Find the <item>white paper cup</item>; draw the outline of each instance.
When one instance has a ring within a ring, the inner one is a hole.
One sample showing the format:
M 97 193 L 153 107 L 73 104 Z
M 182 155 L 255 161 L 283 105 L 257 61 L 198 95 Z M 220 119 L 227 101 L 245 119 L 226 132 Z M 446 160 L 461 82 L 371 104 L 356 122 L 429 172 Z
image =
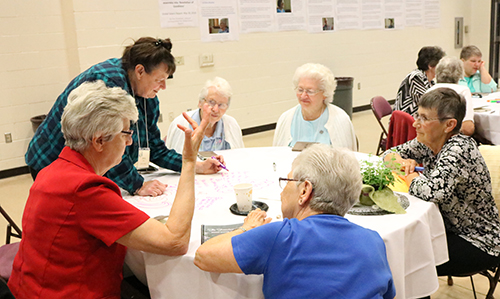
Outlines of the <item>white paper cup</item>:
M 247 183 L 244 183 L 240 184 L 234 185 L 234 190 L 236 195 L 236 199 L 238 210 L 243 212 L 250 211 L 252 207 L 252 184 Z

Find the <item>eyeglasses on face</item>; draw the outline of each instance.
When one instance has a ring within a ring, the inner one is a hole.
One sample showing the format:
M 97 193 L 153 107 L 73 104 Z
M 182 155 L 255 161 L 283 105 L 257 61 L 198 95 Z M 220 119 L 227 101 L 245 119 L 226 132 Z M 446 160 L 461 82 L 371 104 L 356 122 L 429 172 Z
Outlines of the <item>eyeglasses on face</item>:
M 281 189 L 285 189 L 283 188 L 289 183 L 287 182 L 293 181 L 302 182 L 303 180 L 294 179 L 284 178 L 280 177 L 279 180 L 279 184 Z
M 304 93 L 304 91 L 307 95 L 312 96 L 317 94 L 322 91 L 320 90 L 304 89 L 300 87 L 296 87 L 295 89 L 296 93 L 300 95 Z
M 133 130 L 122 130 L 121 133 L 125 134 L 131 137 L 132 137 L 132 136 L 134 132 Z
M 217 103 L 216 101 L 212 100 L 208 100 L 204 99 L 204 100 L 209 106 L 213 108 L 214 107 L 217 105 L 219 109 L 221 109 L 223 110 L 228 108 L 228 104 L 224 103 Z
M 413 114 L 413 117 L 415 121 L 428 122 L 437 120 L 441 121 L 449 119 L 453 119 L 451 117 L 439 118 L 428 118 L 425 116 L 420 115 L 417 111 L 416 113 Z

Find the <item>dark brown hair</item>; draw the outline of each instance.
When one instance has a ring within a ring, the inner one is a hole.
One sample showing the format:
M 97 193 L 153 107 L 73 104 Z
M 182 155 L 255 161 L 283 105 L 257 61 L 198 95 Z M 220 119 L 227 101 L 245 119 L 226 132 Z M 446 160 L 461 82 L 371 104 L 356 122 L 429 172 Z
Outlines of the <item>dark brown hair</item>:
M 418 58 L 416 63 L 419 69 L 423 71 L 429 70 L 429 66 L 433 67 L 437 65 L 440 59 L 445 56 L 445 52 L 439 47 L 435 46 L 422 47 L 418 54 Z
M 152 71 L 162 63 L 167 65 L 170 76 L 176 71 L 175 61 L 173 55 L 171 54 L 172 44 L 169 38 L 165 39 L 157 39 L 150 37 L 142 37 L 131 45 L 127 46 L 124 51 L 122 57 L 122 62 L 123 68 L 127 71 L 134 70 L 137 65 L 140 64 L 144 66 L 146 72 L 149 73 Z

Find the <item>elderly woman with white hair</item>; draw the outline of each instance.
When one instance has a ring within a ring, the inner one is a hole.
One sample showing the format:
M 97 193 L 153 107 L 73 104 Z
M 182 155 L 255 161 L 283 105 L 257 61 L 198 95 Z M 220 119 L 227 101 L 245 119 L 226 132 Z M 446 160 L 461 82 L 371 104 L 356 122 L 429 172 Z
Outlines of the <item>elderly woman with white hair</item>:
M 232 117 L 225 114 L 229 107 L 232 95 L 232 89 L 228 82 L 224 79 L 216 76 L 215 78 L 206 82 L 199 95 L 199 99 L 198 108 L 188 114 L 196 123 L 200 124 L 202 117 L 200 108 L 206 103 L 211 107 L 211 111 L 209 119 L 209 124 L 199 151 L 210 151 L 243 148 L 244 146 L 241 129 L 236 120 Z M 166 145 L 169 149 L 174 149 L 178 152 L 182 152 L 184 143 L 184 134 L 177 129 L 177 125 L 189 126 L 187 120 L 181 115 L 174 119 L 170 126 L 167 134 Z
M 273 146 L 293 146 L 298 142 L 315 142 L 324 144 L 328 144 L 353 150 L 357 150 L 356 139 L 353 126 L 349 117 L 341 108 L 329 103 L 333 98 L 334 91 L 336 86 L 335 78 L 331 70 L 320 64 L 307 63 L 296 69 L 293 79 L 293 82 L 299 104 L 283 113 L 278 120 L 273 141 Z
M 30 191 L 22 219 L 23 238 L 14 261 L 12 274 L 7 284 L 16 298 L 110 298 L 119 299 L 123 265 L 127 247 L 153 253 L 175 256 L 185 254 L 188 250 L 194 206 L 194 180 L 197 152 L 208 121 L 204 121 L 199 127 L 191 120 L 194 130 L 179 126 L 186 134 L 178 191 L 167 222 L 163 224 L 123 200 L 119 187 L 111 180 L 103 176 L 108 170 L 120 162 L 126 147 L 132 144 L 131 122 L 138 121 L 138 111 L 133 97 L 120 87 L 108 88 L 103 81 L 82 84 L 70 93 L 61 119 L 62 131 L 66 140 L 66 146 L 55 161 L 40 171 Z
M 316 143 L 299 154 L 292 164 L 292 169 L 287 178 L 278 178 L 283 190 L 281 194 L 281 208 L 284 220 L 271 223 L 265 212 L 258 209 L 250 212 L 241 227 L 232 232 L 217 236 L 207 241 L 198 248 L 194 262 L 202 270 L 221 273 L 264 274 L 263 292 L 265 298 L 394 298 L 395 290 L 383 240 L 377 233 L 350 222 L 343 217 L 358 199 L 361 189 L 361 177 L 357 160 L 349 150 Z
M 435 71 L 437 84 L 430 88 L 427 92 L 440 88 L 449 88 L 453 90 L 464 97 L 466 101 L 466 113 L 461 126 L 460 133 L 470 136 L 472 136 L 475 130 L 474 121 L 474 113 L 472 95 L 468 87 L 464 86 L 458 84 L 459 80 L 463 78 L 464 72 L 462 61 L 455 57 L 446 56 L 441 59 L 437 65 Z

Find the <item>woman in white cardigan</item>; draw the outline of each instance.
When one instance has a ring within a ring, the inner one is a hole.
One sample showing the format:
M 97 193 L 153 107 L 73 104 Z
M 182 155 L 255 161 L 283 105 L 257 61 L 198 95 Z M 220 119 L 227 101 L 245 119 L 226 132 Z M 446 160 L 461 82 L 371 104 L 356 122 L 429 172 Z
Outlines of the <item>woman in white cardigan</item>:
M 354 151 L 357 151 L 356 139 L 354 129 L 349 117 L 342 109 L 328 102 L 333 99 L 333 95 L 336 85 L 335 78 L 331 70 L 320 64 L 315 64 L 309 63 L 301 66 L 297 69 L 293 78 L 293 82 L 298 100 L 299 104 L 281 115 L 278 121 L 273 142 L 273 146 L 294 146 L 296 142 L 300 141 L 307 142 L 316 142 L 350 149 Z
M 200 151 L 210 151 L 232 149 L 244 147 L 241 129 L 234 118 L 225 114 L 229 106 L 232 94 L 232 90 L 228 82 L 224 78 L 216 77 L 212 80 L 208 80 L 199 95 L 199 108 L 206 102 L 211 108 L 210 123 L 205 132 L 205 135 L 200 147 Z M 184 134 L 179 134 L 177 127 L 178 124 L 188 127 L 189 125 L 181 114 L 170 124 L 167 135 L 166 146 L 181 153 L 183 149 L 184 141 Z M 189 116 L 199 124 L 201 120 L 200 108 L 188 113 Z

